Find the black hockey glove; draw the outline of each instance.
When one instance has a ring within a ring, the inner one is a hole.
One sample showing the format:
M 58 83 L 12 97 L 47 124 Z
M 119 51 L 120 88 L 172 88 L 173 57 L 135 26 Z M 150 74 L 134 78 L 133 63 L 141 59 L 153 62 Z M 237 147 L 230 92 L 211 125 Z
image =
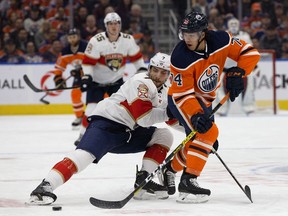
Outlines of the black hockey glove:
M 232 67 L 228 69 L 226 73 L 226 88 L 229 93 L 230 91 L 230 100 L 233 102 L 239 95 L 244 89 L 244 82 L 243 77 L 245 74 L 245 70 L 241 69 L 243 68 L 236 67 Z
M 208 115 L 201 113 L 197 113 L 191 117 L 191 122 L 194 129 L 198 131 L 198 132 L 202 134 L 202 133 L 206 133 L 212 126 L 212 119 L 210 119 Z
M 66 83 L 62 76 L 60 75 L 55 75 L 54 80 L 56 89 L 57 88 L 65 88 L 66 87 Z
M 83 92 L 87 91 L 87 90 L 90 86 L 92 83 L 92 77 L 89 75 L 84 75 L 81 80 L 81 91 Z
M 75 77 L 76 78 L 81 78 L 83 75 L 83 71 L 81 67 L 79 67 L 79 68 L 71 70 L 70 72 L 71 76 Z

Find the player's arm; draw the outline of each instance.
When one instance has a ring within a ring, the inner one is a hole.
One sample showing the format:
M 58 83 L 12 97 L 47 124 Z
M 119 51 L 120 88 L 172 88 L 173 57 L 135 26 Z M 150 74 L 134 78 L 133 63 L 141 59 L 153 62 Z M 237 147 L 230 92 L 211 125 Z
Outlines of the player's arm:
M 147 81 L 139 80 L 135 80 L 132 84 L 129 92 L 125 92 L 127 100 L 121 103 L 121 104 L 127 111 L 137 124 L 143 127 L 148 127 L 156 123 L 165 122 L 163 121 L 169 120 L 166 113 L 166 109 L 155 107 L 155 100 L 158 100 L 157 91 L 155 86 L 151 80 Z
M 100 57 L 100 53 L 98 52 L 96 48 L 97 40 L 95 37 L 92 37 L 89 42 L 85 50 L 83 59 L 82 63 L 82 67 L 84 75 L 82 76 L 81 83 L 81 91 L 83 92 L 87 91 L 87 90 L 92 83 L 93 79 L 93 71 L 94 67 L 98 61 Z
M 234 38 L 230 36 L 231 37 L 228 56 L 229 57 L 237 62 L 237 67 L 242 68 L 245 72 L 244 76 L 248 75 L 253 71 L 257 64 L 260 59 L 260 55 L 257 49 L 255 48 L 250 44 L 238 38 Z
M 63 77 L 63 73 L 65 70 L 67 66 L 67 62 L 65 58 L 65 55 L 60 54 L 58 57 L 54 67 L 55 67 L 55 70 L 53 72 L 55 75 L 53 79 L 55 84 L 55 87 L 58 88 L 64 88 L 66 87 L 66 83 Z
M 134 65 L 136 69 L 136 73 L 145 72 L 147 71 L 147 68 L 144 61 L 142 53 L 139 46 L 136 43 L 134 39 L 131 35 L 127 34 L 123 34 L 123 38 L 125 36 L 129 40 L 129 44 L 128 57 L 129 61 Z

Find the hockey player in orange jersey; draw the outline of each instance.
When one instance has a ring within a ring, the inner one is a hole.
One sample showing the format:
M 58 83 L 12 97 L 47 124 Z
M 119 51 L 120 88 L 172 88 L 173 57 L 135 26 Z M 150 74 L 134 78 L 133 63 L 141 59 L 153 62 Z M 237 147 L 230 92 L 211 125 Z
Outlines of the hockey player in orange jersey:
M 175 172 L 183 170 L 180 182 L 178 186 L 179 196 L 177 200 L 179 202 L 198 203 L 207 201 L 211 193 L 209 189 L 202 188 L 198 185 L 197 178 L 201 173 L 205 165 L 214 143 L 217 143 L 218 129 L 213 119 L 207 118 L 212 110 L 211 105 L 216 96 L 216 91 L 220 84 L 220 77 L 227 57 L 229 57 L 237 62 L 237 66 L 228 69 L 226 83 L 227 92 L 230 92 L 230 100 L 234 101 L 237 96 L 243 91 L 243 77 L 248 76 L 254 68 L 259 60 L 260 56 L 258 51 L 251 45 L 242 40 L 232 37 L 228 32 L 208 30 L 208 22 L 206 16 L 199 12 L 193 11 L 186 15 L 181 24 L 179 30 L 179 37 L 181 40 L 175 47 L 171 55 L 171 72 L 173 76 L 173 81 L 168 93 L 168 100 L 169 108 L 173 114 L 180 122 L 184 126 L 187 135 L 193 130 L 198 130 L 194 140 L 190 140 L 182 150 L 177 153 L 173 159 L 168 165 L 164 171 L 171 171 Z M 175 192 L 175 188 L 174 190 L 170 194 Z
M 65 70 L 70 63 L 74 69 L 70 70 L 70 75 L 74 77 L 73 86 L 80 86 L 81 82 L 81 78 L 83 74 L 81 66 L 87 44 L 86 41 L 80 39 L 79 33 L 77 29 L 73 28 L 74 29 L 70 29 L 67 35 L 67 39 L 69 44 L 65 47 L 63 49 L 60 56 L 59 56 L 55 65 L 56 70 L 54 72 L 55 75 L 54 80 L 56 87 L 62 87 L 66 86 L 66 82 L 64 80 L 62 75 Z M 81 123 L 84 111 L 84 104 L 82 101 L 82 93 L 79 87 L 71 90 L 71 96 L 73 111 L 76 117 L 76 118 L 72 123 L 72 129 L 78 129 Z

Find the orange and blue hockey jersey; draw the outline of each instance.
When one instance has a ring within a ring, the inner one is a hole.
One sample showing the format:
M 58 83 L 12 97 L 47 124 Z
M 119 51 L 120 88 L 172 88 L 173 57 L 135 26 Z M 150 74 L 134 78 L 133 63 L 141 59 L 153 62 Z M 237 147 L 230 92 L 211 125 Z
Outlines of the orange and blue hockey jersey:
M 251 45 L 242 40 L 232 37 L 228 32 L 222 31 L 210 31 L 207 32 L 206 43 L 207 53 L 209 53 L 209 57 L 195 51 L 190 51 L 184 41 L 180 41 L 173 50 L 171 57 L 171 72 L 173 77 L 173 81 L 168 93 L 170 98 L 169 102 L 176 106 L 178 111 L 186 121 L 191 128 L 190 122 L 188 122 L 193 115 L 199 112 L 204 112 L 199 102 L 199 101 L 207 107 L 210 107 L 216 96 L 216 91 L 220 84 L 220 78 L 227 56 L 237 62 L 237 66 L 245 70 L 245 76 L 249 75 L 256 65 L 260 58 L 259 52 Z

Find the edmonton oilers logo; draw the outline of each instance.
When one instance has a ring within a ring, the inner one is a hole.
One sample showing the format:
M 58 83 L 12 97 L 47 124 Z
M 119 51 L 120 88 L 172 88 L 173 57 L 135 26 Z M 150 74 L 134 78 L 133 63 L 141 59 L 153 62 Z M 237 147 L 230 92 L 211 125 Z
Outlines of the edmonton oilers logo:
M 198 80 L 198 88 L 202 91 L 206 93 L 212 92 L 216 87 L 217 85 L 219 74 L 219 69 L 218 65 L 217 65 L 213 64 L 215 65 L 210 65 L 202 74 Z

